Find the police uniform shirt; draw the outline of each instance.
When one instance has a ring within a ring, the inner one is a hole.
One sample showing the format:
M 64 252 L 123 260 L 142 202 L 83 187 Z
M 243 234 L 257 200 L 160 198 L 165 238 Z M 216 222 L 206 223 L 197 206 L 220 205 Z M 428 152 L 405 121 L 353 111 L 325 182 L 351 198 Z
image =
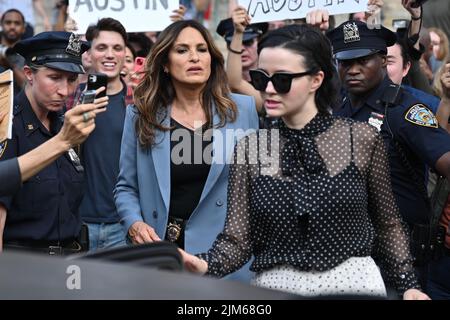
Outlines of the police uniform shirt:
M 342 104 L 335 112 L 336 115 L 347 117 L 360 121 L 367 122 L 379 130 L 385 141 L 389 156 L 393 189 L 401 214 L 407 223 L 427 223 L 429 210 L 425 197 L 426 165 L 433 168 L 440 157 L 450 150 L 450 135 L 443 129 L 438 126 L 437 120 L 428 107 L 406 92 L 401 90 L 399 94 L 397 105 L 386 107 L 383 98 L 387 87 L 393 83 L 386 77 L 376 90 L 372 93 L 361 107 L 357 108 L 352 107 L 349 97 L 344 97 Z M 393 136 L 400 145 L 403 151 L 403 156 L 393 142 Z M 407 158 L 411 168 L 405 168 L 403 157 Z M 413 169 L 414 175 L 410 174 Z M 418 186 L 423 185 L 423 189 Z
M 81 220 L 77 210 L 82 197 L 83 185 L 83 173 L 78 171 L 67 152 L 55 161 L 24 183 L 22 187 L 14 196 L 0 198 L 0 202 L 5 206 L 8 212 L 4 233 L 4 241 L 23 240 L 61 241 L 75 238 L 79 233 L 81 225 Z M 23 90 L 15 99 L 13 127 L 13 137 L 3 145 L 4 151 L 0 160 L 8 159 L 22 155 L 35 148 L 48 140 L 58 132 L 62 124 L 61 119 L 57 113 L 51 112 L 49 114 L 51 125 L 50 131 L 46 129 L 36 116 Z

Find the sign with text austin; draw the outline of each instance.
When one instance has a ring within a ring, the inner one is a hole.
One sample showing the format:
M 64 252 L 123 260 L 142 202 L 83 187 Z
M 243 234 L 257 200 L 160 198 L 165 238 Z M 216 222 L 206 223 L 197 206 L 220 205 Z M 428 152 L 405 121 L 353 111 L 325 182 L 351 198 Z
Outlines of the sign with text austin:
M 239 4 L 246 8 L 248 13 L 252 18 L 252 23 L 291 19 L 297 19 L 304 18 L 308 12 L 318 9 L 326 9 L 332 15 L 366 11 L 368 0 L 239 0 Z
M 84 34 L 90 24 L 94 24 L 100 19 L 106 17 L 111 17 L 121 22 L 128 32 L 161 31 L 171 23 L 170 16 L 173 10 L 177 9 L 179 5 L 179 0 L 71 0 L 69 3 L 69 14 L 71 18 L 75 20 L 77 27 L 77 33 Z

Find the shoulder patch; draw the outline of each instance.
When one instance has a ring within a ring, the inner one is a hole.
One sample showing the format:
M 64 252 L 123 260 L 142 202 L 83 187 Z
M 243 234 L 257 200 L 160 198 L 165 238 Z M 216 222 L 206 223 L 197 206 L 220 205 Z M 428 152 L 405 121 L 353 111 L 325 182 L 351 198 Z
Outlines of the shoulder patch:
M 5 142 L 0 142 L 0 159 L 2 158 L 3 154 L 6 149 L 7 145 L 7 140 L 3 141 Z
M 409 108 L 405 115 L 405 119 L 410 122 L 417 125 L 422 126 L 434 128 L 438 128 L 438 122 L 434 114 L 428 107 L 423 104 L 415 104 Z

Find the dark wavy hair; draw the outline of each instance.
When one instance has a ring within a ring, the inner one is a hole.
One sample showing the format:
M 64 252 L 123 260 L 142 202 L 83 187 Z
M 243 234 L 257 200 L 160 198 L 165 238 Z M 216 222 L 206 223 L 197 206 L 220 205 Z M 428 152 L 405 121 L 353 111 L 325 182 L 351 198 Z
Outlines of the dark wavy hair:
M 155 130 L 168 131 L 170 128 L 161 125 L 157 116 L 158 112 L 166 109 L 173 101 L 175 97 L 175 91 L 169 74 L 164 73 L 164 67 L 169 61 L 169 53 L 182 30 L 188 27 L 196 29 L 204 38 L 211 56 L 211 74 L 201 94 L 201 103 L 207 119 L 206 127 L 212 127 L 212 106 L 214 101 L 220 120 L 218 127 L 222 127 L 228 122 L 235 122 L 238 113 L 236 105 L 230 96 L 230 91 L 224 66 L 224 59 L 220 51 L 216 46 L 208 30 L 199 22 L 191 20 L 183 20 L 172 23 L 162 32 L 153 46 L 146 60 L 144 78 L 136 88 L 134 92 L 134 99 L 138 112 L 135 130 L 142 148 L 149 147 L 154 144 Z
M 119 33 L 123 39 L 126 44 L 128 40 L 128 36 L 125 27 L 121 23 L 121 22 L 112 18 L 102 18 L 95 24 L 90 25 L 87 29 L 85 36 L 87 41 L 91 42 L 98 37 L 101 31 L 110 31 Z
M 258 45 L 258 54 L 265 48 L 272 48 L 276 47 L 285 48 L 302 56 L 306 70 L 324 71 L 324 78 L 320 88 L 316 91 L 315 100 L 319 113 L 329 113 L 330 107 L 336 104 L 337 92 L 335 81 L 337 76 L 336 69 L 333 62 L 331 45 L 327 37 L 320 32 L 317 28 L 306 25 L 290 25 L 268 32 L 260 41 Z

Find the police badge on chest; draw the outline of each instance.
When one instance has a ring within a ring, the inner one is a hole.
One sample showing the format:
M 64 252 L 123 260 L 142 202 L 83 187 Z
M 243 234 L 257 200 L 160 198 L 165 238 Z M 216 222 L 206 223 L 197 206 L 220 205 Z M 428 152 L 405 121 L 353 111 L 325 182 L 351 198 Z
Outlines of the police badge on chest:
M 383 123 L 384 117 L 384 116 L 385 115 L 374 112 L 372 112 L 368 120 L 369 125 L 370 125 L 376 128 L 378 131 L 379 132 L 381 131 L 381 127 Z

